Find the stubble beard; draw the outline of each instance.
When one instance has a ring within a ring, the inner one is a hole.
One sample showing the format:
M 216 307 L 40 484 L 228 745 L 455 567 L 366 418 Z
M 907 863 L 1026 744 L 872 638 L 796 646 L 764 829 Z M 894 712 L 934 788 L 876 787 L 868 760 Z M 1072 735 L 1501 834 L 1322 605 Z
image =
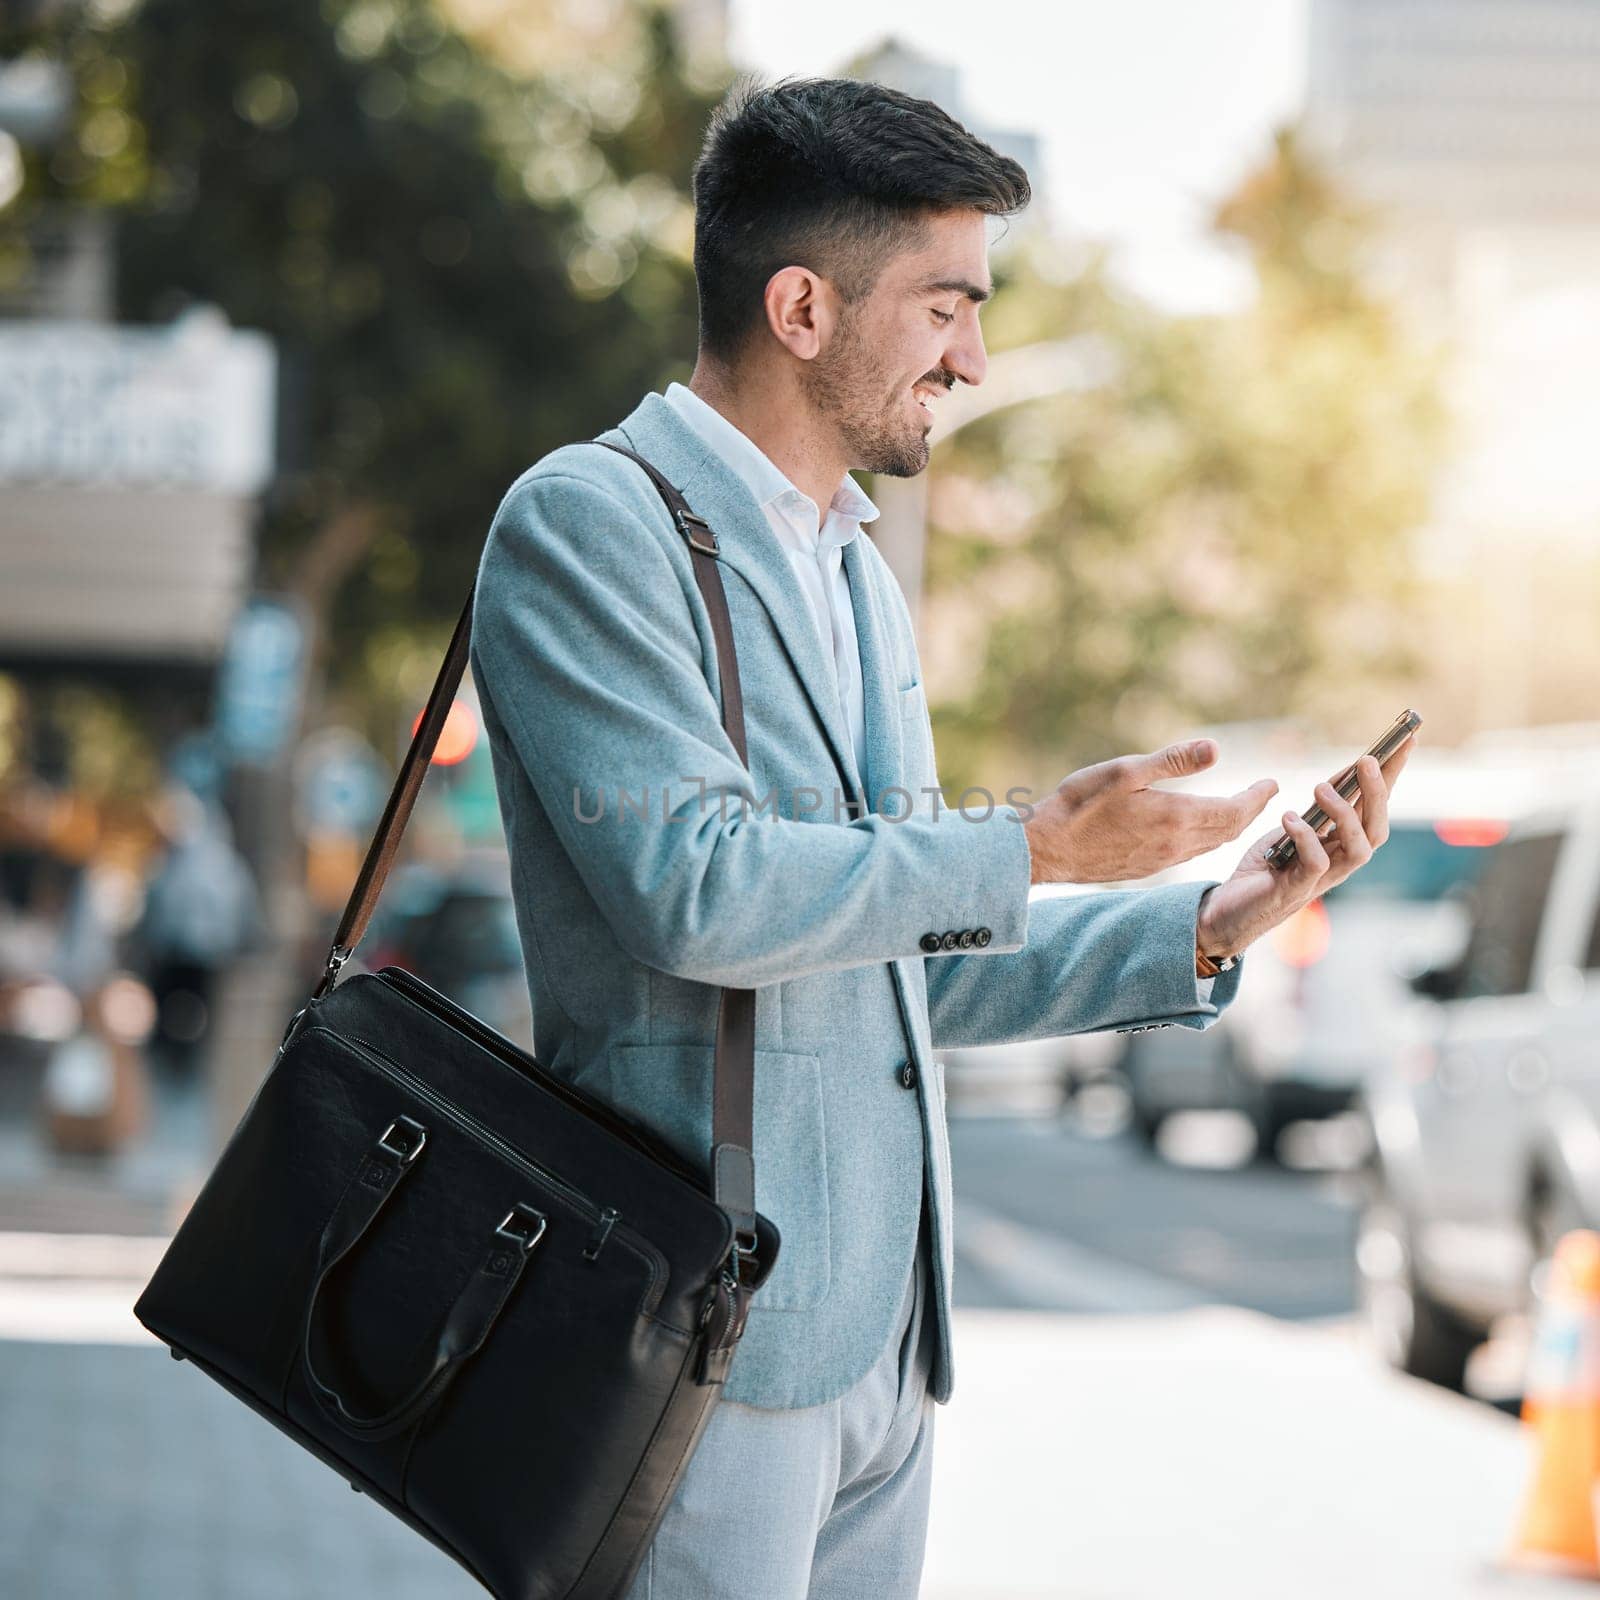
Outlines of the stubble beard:
M 865 472 L 903 478 L 914 477 L 927 467 L 930 453 L 926 427 L 904 418 L 904 409 L 861 337 L 856 315 L 847 309 L 828 348 L 802 368 L 802 384 L 812 406 L 835 425 L 849 461 Z

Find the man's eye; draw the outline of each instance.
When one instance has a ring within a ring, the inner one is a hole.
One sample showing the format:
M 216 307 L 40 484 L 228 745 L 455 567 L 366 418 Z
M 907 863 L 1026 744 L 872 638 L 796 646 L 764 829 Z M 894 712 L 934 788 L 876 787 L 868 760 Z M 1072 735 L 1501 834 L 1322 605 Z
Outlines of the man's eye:
M 941 323 L 947 324 L 954 321 L 954 314 L 941 311 L 934 308 L 929 308 L 935 318 Z

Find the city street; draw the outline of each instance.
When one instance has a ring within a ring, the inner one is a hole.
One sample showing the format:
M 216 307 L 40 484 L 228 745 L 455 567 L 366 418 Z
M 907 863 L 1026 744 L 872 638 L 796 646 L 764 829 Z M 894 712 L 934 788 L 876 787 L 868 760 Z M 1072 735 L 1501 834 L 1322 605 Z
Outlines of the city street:
M 1548 1587 L 1496 1571 L 1528 1470 L 1526 1444 L 1516 1424 L 1488 1408 L 1380 1372 L 1352 1336 L 1348 1179 L 1259 1165 L 1215 1171 L 1172 1165 L 1126 1137 L 1087 1139 L 1049 1118 L 971 1117 L 951 1126 L 959 1198 L 957 1394 L 941 1411 L 924 1600 L 987 1600 L 1036 1595 L 1266 1594 L 1536 1596 Z M 434 1600 L 480 1592 L 447 1559 L 147 1337 L 128 1309 L 161 1248 L 158 1236 L 119 1229 L 113 1190 L 75 1178 L 52 1185 L 23 1170 L 29 1135 L 12 1125 L 3 1154 L 14 1176 L 32 1178 L 33 1212 L 0 1232 L 0 1593 L 17 1600 L 107 1596 L 122 1600 L 331 1600 L 371 1594 Z M 168 1090 L 152 1145 L 129 1172 L 135 1222 L 155 1215 L 161 1180 L 188 1182 L 178 1132 L 195 1126 L 195 1101 Z M 70 1207 L 71 1236 L 28 1231 L 58 1222 L 51 1205 Z
M 1095 1139 L 1075 1135 L 1047 1118 L 969 1117 L 951 1123 L 952 1158 L 959 1200 L 957 1294 L 962 1306 L 1129 1314 L 1173 1310 L 1220 1302 L 1294 1320 L 1345 1316 L 1353 1309 L 1353 1179 L 1343 1174 L 1299 1174 L 1266 1164 L 1217 1170 L 1172 1165 L 1126 1137 Z
M 1216 1168 L 1173 1165 L 1128 1137 L 1086 1139 L 1050 1118 L 958 1117 L 950 1127 L 957 1192 L 958 1388 L 942 1418 L 923 1600 L 990 1600 L 1039 1594 L 1131 1598 L 1145 1595 L 1439 1597 L 1443 1600 L 1559 1593 L 1561 1585 L 1500 1567 L 1530 1470 L 1529 1442 L 1515 1422 L 1486 1406 L 1383 1371 L 1358 1337 L 1352 1314 L 1355 1179 L 1341 1172 L 1301 1173 L 1262 1163 Z M 1195 1121 L 1187 1141 L 1202 1159 L 1226 1144 L 1231 1130 Z M 1006 1530 L 984 1547 L 974 1529 Z

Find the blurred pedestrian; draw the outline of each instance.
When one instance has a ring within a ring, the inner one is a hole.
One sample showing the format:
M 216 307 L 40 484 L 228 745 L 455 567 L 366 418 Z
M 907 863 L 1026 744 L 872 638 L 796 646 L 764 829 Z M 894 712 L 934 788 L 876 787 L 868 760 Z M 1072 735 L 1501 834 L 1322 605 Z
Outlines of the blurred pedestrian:
M 151 1052 L 174 1072 L 188 1077 L 197 1071 L 212 1020 L 219 974 L 255 941 L 261 930 L 260 900 L 251 870 L 234 843 L 232 825 L 220 806 L 205 801 L 181 783 L 171 783 L 161 797 L 160 824 L 168 843 L 146 889 L 144 909 L 134 933 L 157 1008 Z

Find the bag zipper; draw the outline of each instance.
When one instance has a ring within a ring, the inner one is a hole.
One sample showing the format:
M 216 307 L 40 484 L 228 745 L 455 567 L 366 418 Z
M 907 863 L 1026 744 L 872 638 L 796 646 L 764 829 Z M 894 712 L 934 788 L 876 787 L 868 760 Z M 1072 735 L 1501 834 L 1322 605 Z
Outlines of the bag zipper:
M 701 1343 L 696 1363 L 696 1381 L 703 1384 L 708 1381 L 713 1363 L 728 1353 L 728 1341 L 738 1319 L 740 1289 L 736 1278 L 724 1262 L 711 1284 L 698 1321 L 698 1327 Z M 708 1327 L 720 1299 L 724 1309 L 721 1325 L 714 1335 Z
M 406 969 L 389 966 L 370 974 L 434 1018 L 470 1032 L 473 1038 L 497 1059 L 591 1119 L 597 1121 L 684 1182 L 699 1196 L 706 1196 L 705 1179 L 648 1129 L 641 1128 L 607 1104 L 561 1079 L 508 1040 L 431 988 Z M 447 1016 L 439 1010 L 440 1003 L 451 1008 Z M 515 1059 L 507 1058 L 507 1048 L 515 1052 Z
M 585 1259 L 591 1261 L 596 1258 L 606 1241 L 612 1228 L 620 1218 L 620 1214 L 615 1207 L 608 1206 L 601 1214 L 582 1252 Z
M 379 1071 L 496 1154 L 566 1199 L 592 1221 L 599 1220 L 602 1208 L 585 1194 L 502 1139 L 491 1130 L 438 1094 L 425 1083 L 377 1052 L 375 1048 L 350 1035 L 317 1024 L 305 1032 L 325 1033 L 353 1049 Z

